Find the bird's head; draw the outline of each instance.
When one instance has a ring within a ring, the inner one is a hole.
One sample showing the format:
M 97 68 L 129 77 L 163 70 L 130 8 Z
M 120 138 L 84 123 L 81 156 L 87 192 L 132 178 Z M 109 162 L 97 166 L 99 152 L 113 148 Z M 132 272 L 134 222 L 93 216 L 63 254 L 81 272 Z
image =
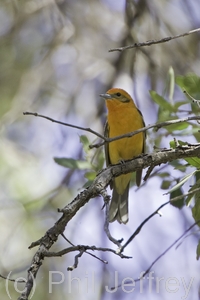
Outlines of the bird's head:
M 100 94 L 100 97 L 104 98 L 107 101 L 115 101 L 117 105 L 117 101 L 119 103 L 129 103 L 133 102 L 132 98 L 131 97 L 125 90 L 117 88 L 113 88 L 109 90 L 104 94 Z

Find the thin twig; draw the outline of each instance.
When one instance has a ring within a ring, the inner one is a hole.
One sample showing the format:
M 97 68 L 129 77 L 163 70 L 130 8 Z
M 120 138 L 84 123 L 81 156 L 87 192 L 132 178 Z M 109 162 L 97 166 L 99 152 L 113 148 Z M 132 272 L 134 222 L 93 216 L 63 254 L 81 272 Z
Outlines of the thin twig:
M 150 215 L 142 222 L 131 236 L 126 242 L 119 250 L 118 250 L 121 254 L 125 248 L 129 244 L 130 244 L 131 241 L 138 235 L 142 228 L 154 215 L 158 214 L 159 210 L 171 202 L 169 201 L 166 202 L 160 206 Z
M 115 244 L 120 248 L 121 247 L 121 243 L 123 240 L 124 239 L 118 240 L 116 240 L 111 234 L 109 228 L 109 205 L 110 197 L 107 193 L 105 189 L 103 190 L 102 190 L 101 194 L 104 199 L 105 215 L 104 230 L 109 240 Z
M 83 253 L 86 251 L 82 250 L 79 252 L 80 253 L 75 256 L 75 261 L 73 266 L 69 266 L 67 269 L 68 271 L 72 271 L 76 268 L 77 268 L 79 260 L 79 259 L 83 254 Z
M 108 252 L 114 253 L 116 255 L 120 256 L 122 258 L 128 259 L 132 258 L 132 257 L 124 255 L 121 253 L 116 253 L 116 251 L 114 249 L 101 247 L 92 246 L 84 245 L 78 245 L 76 246 L 67 248 L 57 252 L 51 252 L 47 251 L 43 253 L 44 257 L 60 257 L 71 252 L 78 251 L 82 252 L 81 251 L 85 252 L 87 250 L 97 251 Z
M 159 173 L 162 173 L 163 169 L 164 169 L 168 166 L 166 165 L 162 165 L 164 166 L 160 166 L 158 170 L 157 168 L 151 175 L 150 173 L 150 178 L 154 177 L 155 176 Z M 136 188 L 136 191 L 140 189 L 144 186 L 145 186 L 146 182 L 145 180 L 146 174 L 144 178 L 143 179 L 143 183 L 142 181 L 140 186 Z
M 105 138 L 104 141 L 89 146 L 91 150 L 93 148 L 98 148 L 102 146 L 106 143 L 108 143 L 121 139 L 129 137 L 131 137 L 142 132 L 144 132 L 152 128 L 155 128 L 156 130 L 156 131 L 163 127 L 166 127 L 175 124 L 196 120 L 196 121 L 200 120 L 200 116 L 195 116 L 191 117 L 187 117 L 185 118 L 172 120 L 154 124 L 146 126 L 138 130 L 112 138 Z
M 148 220 L 152 218 L 154 215 L 159 214 L 159 210 L 168 204 L 176 201 L 188 196 L 189 195 L 199 191 L 200 189 L 200 188 L 197 188 L 185 194 L 174 197 L 168 201 L 163 204 L 159 207 L 148 217 L 142 222 L 136 230 L 127 241 L 120 249 L 119 247 L 119 251 L 122 252 L 129 243 L 134 239 L 136 235 L 138 235 L 142 228 Z
M 72 246 L 76 246 L 63 234 L 65 233 L 61 233 L 61 236 Z
M 200 188 L 197 188 L 185 194 L 177 196 L 171 199 L 170 198 L 170 203 L 173 202 L 174 202 L 183 198 L 187 196 L 195 193 L 200 191 Z M 162 195 L 167 195 L 167 193 L 166 193 Z
M 52 122 L 56 123 L 69 127 L 78 129 L 89 132 L 95 135 L 104 140 L 106 140 L 106 138 L 102 135 L 95 131 L 89 128 L 79 127 L 81 126 L 74 125 L 67 123 L 56 120 L 51 118 L 47 116 L 41 115 L 37 113 L 27 112 L 23 112 L 23 115 L 32 115 L 38 117 L 44 118 Z
M 186 90 L 182 91 L 196 104 L 197 104 L 199 108 L 200 106 L 200 100 L 196 99 L 189 94 Z
M 18 280 L 14 279 L 10 279 L 8 276 L 4 276 L 0 274 L 0 278 L 11 281 L 12 282 L 22 283 L 26 283 L 26 280 L 20 280 L 16 279 Z
M 143 280 L 141 279 L 145 277 L 144 276 L 148 274 L 157 261 L 161 259 L 167 252 L 183 238 L 193 227 L 199 223 L 200 223 L 200 219 L 198 220 L 194 223 L 178 238 L 164 251 L 155 259 L 142 275 L 141 277 L 137 278 L 132 281 L 127 281 L 122 283 L 125 284 L 132 283 L 133 281 L 135 282 L 139 282 L 137 281 Z M 121 284 L 116 287 L 112 287 L 111 290 L 118 288 L 122 286 L 122 284 Z
M 147 46 L 150 46 L 156 44 L 164 43 L 169 41 L 172 40 L 189 35 L 200 31 L 200 28 L 199 28 L 192 30 L 188 32 L 181 34 L 170 37 L 166 37 L 158 40 L 151 40 L 144 42 L 139 43 L 135 43 L 132 45 L 127 46 L 123 47 L 115 48 L 110 49 L 109 52 L 120 51 L 120 52 L 126 50 L 136 48 Z
M 184 237 L 182 241 L 179 242 L 181 243 L 178 243 L 175 249 L 178 249 L 187 238 L 191 236 L 198 235 L 199 236 L 200 229 L 198 227 L 198 229 L 192 232 L 191 232 L 185 236 Z
M 159 152 L 147 154 L 142 157 L 134 159 L 128 162 L 124 162 L 123 166 L 119 165 L 111 166 L 107 168 L 98 175 L 91 184 L 91 185 L 82 191 L 68 204 L 62 209 L 63 214 L 57 221 L 45 234 L 40 240 L 40 245 L 33 257 L 28 270 L 27 271 L 27 281 L 23 291 L 18 299 L 21 300 L 28 299 L 29 296 L 34 287 L 34 281 L 41 266 L 45 256 L 49 256 L 48 255 L 49 250 L 52 246 L 57 240 L 59 236 L 64 232 L 67 225 L 70 221 L 76 214 L 80 208 L 81 208 L 93 198 L 97 196 L 102 193 L 102 189 L 105 189 L 113 178 L 122 174 L 125 174 L 136 171 L 136 170 L 148 167 L 152 164 L 156 166 L 165 163 L 178 159 L 192 157 L 200 157 L 200 144 L 193 145 L 189 145 L 180 146 L 175 149 L 169 149 L 163 150 Z M 116 250 L 103 248 L 105 249 L 98 249 L 98 251 L 104 251 L 111 252 L 123 258 L 129 258 L 124 256 L 120 253 L 116 253 Z M 85 247 L 86 250 L 93 250 L 89 248 Z M 77 251 L 80 251 L 80 248 L 77 248 Z M 32 245 L 36 245 L 33 242 Z
M 200 222 L 200 219 L 198 220 L 194 223 L 186 230 L 185 231 L 182 235 L 178 238 L 164 251 L 155 259 L 143 275 L 143 278 L 148 272 L 149 274 L 149 272 L 155 263 L 162 257 L 176 244 L 187 234 L 190 230 Z
M 105 260 L 104 260 L 97 256 L 91 253 L 86 250 L 85 253 L 95 258 L 105 264 L 107 264 L 109 263 Z M 68 240 L 65 235 L 63 233 L 61 234 L 66 241 L 72 246 L 76 246 L 70 241 L 69 242 L 69 238 Z
M 115 138 L 107 138 L 95 131 L 90 128 L 86 128 L 59 121 L 56 120 L 46 116 L 37 113 L 27 112 L 22 113 L 25 115 L 32 115 L 38 117 L 44 118 L 52 122 L 56 123 L 73 128 L 74 128 L 89 132 L 97 136 L 102 139 L 103 139 L 103 142 L 97 143 L 89 146 L 90 149 L 94 148 L 98 148 L 102 146 L 106 143 L 108 143 L 121 139 L 128 137 L 131 137 L 142 132 L 144 132 L 152 128 L 156 128 L 156 131 L 163 127 L 169 126 L 173 124 L 176 124 L 189 121 L 196 120 L 196 121 L 200 120 L 200 116 L 187 117 L 185 118 L 172 120 L 154 124 L 150 125 L 147 126 L 133 132 L 129 132 L 129 133 L 114 137 Z

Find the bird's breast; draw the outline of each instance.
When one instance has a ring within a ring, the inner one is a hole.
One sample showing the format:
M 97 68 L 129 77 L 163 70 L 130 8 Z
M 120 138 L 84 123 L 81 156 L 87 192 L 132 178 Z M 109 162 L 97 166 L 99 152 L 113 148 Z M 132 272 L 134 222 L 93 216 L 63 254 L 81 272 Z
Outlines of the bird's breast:
M 109 133 L 109 137 L 111 138 L 131 132 L 139 129 L 143 127 L 143 122 L 142 117 L 135 106 L 127 109 L 123 110 L 122 109 L 116 110 L 108 114 Z M 110 160 L 112 164 L 118 163 L 119 161 L 131 159 L 136 156 L 142 153 L 143 145 L 143 133 L 140 133 L 132 137 L 120 139 L 121 140 L 114 141 L 109 144 L 109 152 Z

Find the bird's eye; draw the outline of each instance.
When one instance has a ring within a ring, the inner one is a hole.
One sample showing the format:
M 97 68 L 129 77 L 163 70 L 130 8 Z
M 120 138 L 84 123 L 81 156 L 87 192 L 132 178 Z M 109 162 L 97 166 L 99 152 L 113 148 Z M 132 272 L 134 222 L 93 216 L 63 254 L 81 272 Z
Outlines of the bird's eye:
M 120 94 L 119 92 L 115 94 L 119 97 L 121 96 L 121 93 Z

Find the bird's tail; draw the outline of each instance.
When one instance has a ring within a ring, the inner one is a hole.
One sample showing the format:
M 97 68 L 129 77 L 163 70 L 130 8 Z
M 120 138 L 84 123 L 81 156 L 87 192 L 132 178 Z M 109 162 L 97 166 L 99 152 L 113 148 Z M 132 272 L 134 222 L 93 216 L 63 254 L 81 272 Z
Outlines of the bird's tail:
M 122 195 L 118 194 L 114 183 L 113 189 L 113 193 L 111 202 L 109 210 L 109 222 L 112 222 L 116 220 L 120 223 L 122 223 L 126 224 L 128 221 L 128 199 L 129 187 L 129 183 L 127 186 L 123 194 Z

